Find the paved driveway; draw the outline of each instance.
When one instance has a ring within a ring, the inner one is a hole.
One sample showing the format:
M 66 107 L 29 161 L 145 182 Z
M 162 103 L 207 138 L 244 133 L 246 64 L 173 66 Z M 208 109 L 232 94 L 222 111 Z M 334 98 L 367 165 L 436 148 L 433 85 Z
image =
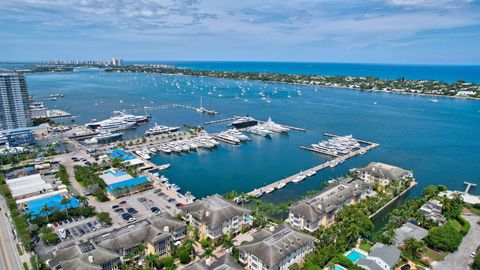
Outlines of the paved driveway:
M 458 250 L 454 252 L 447 255 L 443 261 L 432 264 L 432 269 L 445 270 L 443 269 L 452 270 L 465 270 L 470 269 L 469 265 L 473 262 L 473 258 L 469 255 L 473 252 L 475 252 L 476 248 L 480 245 L 480 225 L 476 223 L 480 220 L 480 217 L 475 215 L 464 215 L 464 218 L 470 222 L 471 227 L 469 233 L 464 237 L 462 242 Z

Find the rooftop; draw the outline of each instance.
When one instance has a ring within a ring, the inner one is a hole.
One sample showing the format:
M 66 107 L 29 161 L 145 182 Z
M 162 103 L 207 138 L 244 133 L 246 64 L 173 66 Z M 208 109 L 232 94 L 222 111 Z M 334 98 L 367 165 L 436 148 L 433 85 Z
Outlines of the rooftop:
M 120 159 L 118 160 L 126 161 L 135 159 L 135 156 L 132 154 L 128 152 L 121 149 L 116 149 L 114 150 L 108 154 L 111 158 Z
M 182 208 L 183 211 L 192 215 L 195 219 L 199 220 L 204 221 L 206 225 L 210 228 L 215 228 L 222 224 L 224 221 L 236 216 L 251 212 L 249 210 L 241 207 L 233 203 L 226 200 L 221 196 L 217 194 L 205 197 L 201 200 L 195 202 Z
M 121 190 L 127 188 L 131 188 L 138 185 L 146 183 L 150 183 L 150 182 L 146 176 L 139 176 L 141 177 L 134 178 L 119 182 L 109 185 L 106 187 L 107 191 L 111 194 L 115 194 L 119 192 L 119 190 Z
M 421 240 L 427 236 L 429 231 L 409 222 L 406 223 L 401 226 L 403 227 L 398 228 L 395 232 L 395 244 L 398 246 L 402 244 L 403 242 L 409 238 L 413 238 L 417 240 Z
M 403 179 L 406 177 L 411 177 L 412 173 L 399 167 L 394 166 L 378 162 L 370 162 L 367 167 L 361 168 L 358 170 L 366 172 L 377 177 L 391 180 L 395 180 L 398 181 Z
M 12 179 L 5 180 L 11 192 L 13 197 L 15 198 L 23 196 L 34 193 L 45 191 L 45 192 L 53 189 L 52 185 L 44 181 L 40 174 L 33 174 L 35 175 L 30 175 Z
M 316 238 L 307 234 L 299 232 L 284 224 L 283 224 L 274 229 L 264 229 L 252 235 L 255 239 L 252 242 L 239 246 L 240 252 L 247 252 L 256 256 L 265 264 L 269 267 L 272 267 L 278 264 L 281 260 L 305 245 L 309 243 L 313 243 L 316 239 Z
M 305 199 L 291 206 L 290 211 L 296 215 L 299 215 L 310 221 L 315 221 L 324 215 L 332 212 L 347 201 L 360 195 L 370 189 L 371 185 L 362 180 L 356 179 L 351 179 L 343 181 L 320 192 L 310 198 Z

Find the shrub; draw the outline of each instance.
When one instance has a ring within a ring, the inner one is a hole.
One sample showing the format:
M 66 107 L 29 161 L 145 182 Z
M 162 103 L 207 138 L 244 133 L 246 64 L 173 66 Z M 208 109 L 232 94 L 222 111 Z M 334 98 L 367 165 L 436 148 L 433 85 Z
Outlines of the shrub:
M 478 252 L 474 258 L 474 260 L 472 265 L 472 269 L 475 270 L 480 270 L 480 251 L 479 254 Z
M 456 229 L 453 224 L 449 222 L 439 227 L 435 227 L 429 230 L 429 233 L 425 241 L 431 246 L 436 249 L 443 251 L 451 252 L 456 250 L 460 244 L 462 240 L 462 235 Z
M 110 216 L 111 215 L 107 212 L 99 212 L 101 213 L 97 213 L 97 215 L 96 215 L 99 220 L 107 225 L 111 225 L 112 223 Z
M 180 263 L 185 264 L 186 264 L 190 263 L 191 259 L 190 257 L 189 250 L 185 248 L 183 248 L 178 251 L 178 256 Z

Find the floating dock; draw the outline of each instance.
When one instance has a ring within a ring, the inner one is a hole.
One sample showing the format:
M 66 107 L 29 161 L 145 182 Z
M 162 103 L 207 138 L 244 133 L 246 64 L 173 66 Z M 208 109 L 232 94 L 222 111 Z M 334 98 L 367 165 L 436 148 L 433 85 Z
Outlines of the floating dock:
M 303 170 L 303 172 L 300 172 L 259 188 L 253 190 L 245 194 L 250 197 L 257 198 L 268 192 L 269 194 L 273 190 L 279 189 L 285 187 L 289 183 L 293 182 L 300 174 L 304 174 L 308 171 L 313 171 L 317 172 L 330 167 L 334 167 L 338 164 L 342 163 L 347 160 L 358 155 L 363 154 L 370 150 L 379 146 L 379 144 L 366 141 L 356 140 L 367 145 L 345 155 L 339 156 L 333 159 L 320 164 L 311 168 Z M 240 202 L 245 199 L 241 197 L 237 197 L 234 201 Z M 323 135 L 332 137 L 339 136 L 333 134 L 326 133 Z

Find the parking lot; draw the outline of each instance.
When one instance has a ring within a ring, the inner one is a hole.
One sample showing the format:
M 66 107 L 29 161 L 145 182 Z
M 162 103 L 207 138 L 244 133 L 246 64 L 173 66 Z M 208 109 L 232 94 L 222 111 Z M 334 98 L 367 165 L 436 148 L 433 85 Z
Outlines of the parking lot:
M 154 189 L 119 198 L 113 201 L 102 203 L 97 205 L 97 211 L 104 212 L 109 212 L 115 227 L 120 227 L 137 220 L 141 220 L 150 216 L 165 213 L 165 212 L 173 216 L 174 216 L 181 211 L 177 208 L 175 200 L 170 198 L 166 195 L 157 189 Z
M 59 222 L 53 222 L 51 225 L 61 241 L 64 242 L 72 240 L 79 239 L 83 238 L 84 236 L 88 238 L 93 232 L 100 231 L 103 229 L 109 228 L 106 225 L 98 221 L 96 217 L 90 217 L 86 218 L 82 217 L 75 217 Z

